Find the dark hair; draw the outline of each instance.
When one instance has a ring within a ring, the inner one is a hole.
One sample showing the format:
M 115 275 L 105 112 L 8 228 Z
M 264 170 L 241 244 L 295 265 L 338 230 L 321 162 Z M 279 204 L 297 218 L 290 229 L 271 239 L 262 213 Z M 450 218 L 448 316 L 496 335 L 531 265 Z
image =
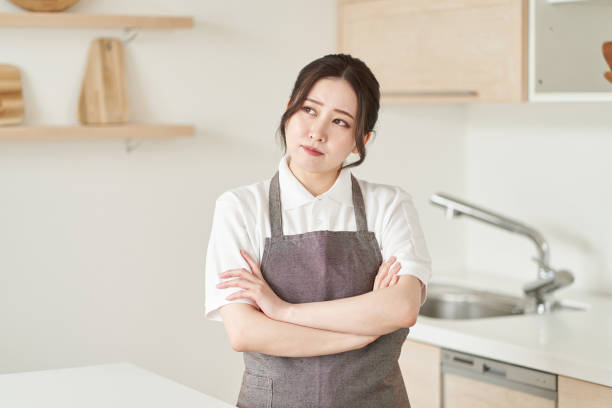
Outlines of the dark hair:
M 278 130 L 281 136 L 281 143 L 285 154 L 287 148 L 286 144 L 285 127 L 290 117 L 300 109 L 313 86 L 318 80 L 327 77 L 336 77 L 344 79 L 351 85 L 357 97 L 357 113 L 354 137 L 360 158 L 356 161 L 341 168 L 346 168 L 360 165 L 366 157 L 364 138 L 367 133 L 372 132 L 378 117 L 380 94 L 379 84 L 372 72 L 361 60 L 346 54 L 329 54 L 311 62 L 300 71 L 296 80 L 289 102 L 289 106 L 282 116 Z

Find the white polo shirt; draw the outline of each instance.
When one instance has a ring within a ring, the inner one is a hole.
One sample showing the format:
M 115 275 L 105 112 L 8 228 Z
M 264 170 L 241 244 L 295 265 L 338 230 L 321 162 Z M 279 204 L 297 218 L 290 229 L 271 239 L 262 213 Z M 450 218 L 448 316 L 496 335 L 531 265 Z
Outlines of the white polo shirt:
M 229 269 L 251 269 L 238 251 L 243 248 L 260 266 L 266 237 L 271 237 L 268 201 L 271 177 L 266 180 L 231 189 L 221 194 L 216 201 L 206 258 L 205 317 L 211 320 L 221 321 L 219 307 L 231 303 L 246 303 L 256 306 L 250 299 L 225 300 L 228 295 L 243 289 L 234 287 L 222 289 L 216 288 L 216 284 L 222 281 L 218 275 Z M 400 187 L 373 183 L 358 179 L 364 201 L 368 230 L 375 233 L 384 261 L 394 255 L 401 264 L 398 275 L 410 274 L 416 276 L 422 283 L 422 303 L 426 296 L 426 288 L 431 276 L 431 262 L 426 243 L 411 196 Z M 283 235 L 291 235 L 320 230 L 341 231 L 356 231 L 350 169 L 343 169 L 332 187 L 327 191 L 315 197 L 297 180 L 289 168 L 286 155 L 281 158 L 278 168 L 281 200 Z

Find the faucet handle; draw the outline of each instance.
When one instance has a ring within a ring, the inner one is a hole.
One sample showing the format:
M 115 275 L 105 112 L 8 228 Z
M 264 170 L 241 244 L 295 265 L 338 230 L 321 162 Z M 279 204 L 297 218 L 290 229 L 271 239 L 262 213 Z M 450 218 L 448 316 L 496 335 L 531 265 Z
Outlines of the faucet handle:
M 536 295 L 548 293 L 569 285 L 574 282 L 574 276 L 569 270 L 555 270 L 551 268 L 547 268 L 553 273 L 550 277 L 529 282 L 523 286 L 523 291 L 528 295 Z

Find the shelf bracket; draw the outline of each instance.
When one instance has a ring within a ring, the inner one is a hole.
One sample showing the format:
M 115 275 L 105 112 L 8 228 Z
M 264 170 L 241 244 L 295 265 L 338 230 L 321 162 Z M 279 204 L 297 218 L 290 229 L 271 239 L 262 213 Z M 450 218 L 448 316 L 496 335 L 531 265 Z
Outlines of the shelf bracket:
M 125 139 L 125 149 L 128 154 L 135 150 L 136 148 L 142 144 L 142 140 L 138 139 L 132 139 L 129 138 Z
M 124 36 L 121 41 L 125 44 L 127 45 L 129 43 L 133 41 L 139 36 L 140 32 L 137 28 L 129 27 L 125 27 L 123 31 L 124 31 L 123 36 Z

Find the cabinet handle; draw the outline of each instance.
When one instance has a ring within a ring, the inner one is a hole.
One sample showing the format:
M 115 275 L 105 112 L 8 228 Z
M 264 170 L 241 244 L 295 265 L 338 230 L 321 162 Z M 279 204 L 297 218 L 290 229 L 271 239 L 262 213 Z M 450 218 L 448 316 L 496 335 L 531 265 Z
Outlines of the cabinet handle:
M 474 361 L 469 359 L 456 356 L 453 356 L 452 358 L 454 362 L 456 362 L 472 366 L 474 365 Z

